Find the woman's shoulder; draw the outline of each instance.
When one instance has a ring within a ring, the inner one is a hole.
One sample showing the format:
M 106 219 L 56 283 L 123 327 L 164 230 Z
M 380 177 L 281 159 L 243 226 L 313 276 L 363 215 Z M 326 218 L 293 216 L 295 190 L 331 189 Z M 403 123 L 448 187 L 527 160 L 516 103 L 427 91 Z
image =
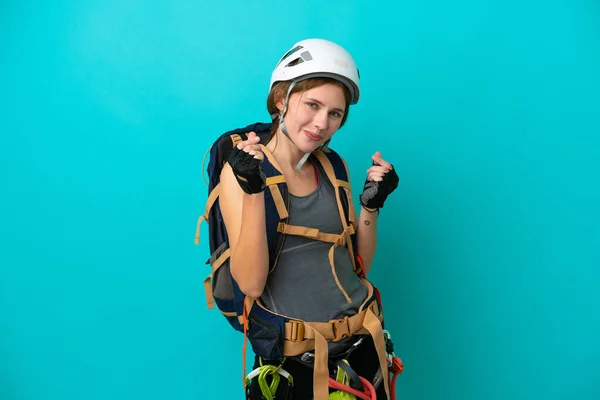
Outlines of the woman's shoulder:
M 219 183 L 220 190 L 219 195 L 220 200 L 219 203 L 222 209 L 232 207 L 241 209 L 243 192 L 236 178 L 230 165 L 226 162 L 223 166 L 220 174 Z M 236 204 L 240 207 L 235 207 Z
M 332 173 L 336 174 L 338 178 L 345 177 L 349 180 L 349 171 L 348 164 L 345 158 L 343 157 L 337 152 L 330 148 L 325 149 L 320 151 L 322 155 L 314 154 L 313 157 L 316 160 L 318 165 L 327 173 L 329 164 L 333 169 Z

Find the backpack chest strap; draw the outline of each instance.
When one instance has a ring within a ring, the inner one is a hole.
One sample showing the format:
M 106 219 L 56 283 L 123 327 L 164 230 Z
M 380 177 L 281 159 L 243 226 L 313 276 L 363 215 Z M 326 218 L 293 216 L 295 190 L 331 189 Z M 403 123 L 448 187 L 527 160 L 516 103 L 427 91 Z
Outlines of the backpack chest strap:
M 331 271 L 337 286 L 349 304 L 353 301 L 352 300 L 343 287 L 337 275 L 334 262 L 335 250 L 338 246 L 345 246 L 350 250 L 349 241 L 349 236 L 355 233 L 353 225 L 347 225 L 343 231 L 339 234 L 324 233 L 318 230 L 319 229 L 291 225 L 280 222 L 278 225 L 278 232 L 291 235 L 295 235 L 316 240 L 332 243 L 334 245 L 329 249 L 328 258 L 330 263 Z
M 278 222 L 277 231 L 287 235 L 293 235 L 326 242 L 342 246 L 346 246 L 349 236 L 355 233 L 354 227 L 351 225 L 346 227 L 346 229 L 339 234 L 326 233 L 322 232 L 315 228 L 310 228 L 302 226 L 292 225 L 282 222 Z

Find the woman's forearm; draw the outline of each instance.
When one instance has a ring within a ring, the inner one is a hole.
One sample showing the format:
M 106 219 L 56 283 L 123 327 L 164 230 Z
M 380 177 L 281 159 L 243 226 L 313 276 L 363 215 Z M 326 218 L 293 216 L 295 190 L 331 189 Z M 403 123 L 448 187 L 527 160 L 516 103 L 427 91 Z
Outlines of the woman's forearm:
M 247 295 L 255 298 L 260 297 L 264 289 L 268 273 L 269 265 L 269 256 L 266 232 L 264 193 L 250 195 L 244 193 L 242 209 L 240 233 L 234 250 L 231 255 L 230 265 L 232 275 L 242 291 Z
M 362 206 L 361 209 L 357 231 L 357 242 L 358 252 L 363 262 L 363 268 L 365 276 L 369 272 L 376 252 L 377 236 L 377 219 L 378 213 L 375 211 L 372 212 L 368 211 Z

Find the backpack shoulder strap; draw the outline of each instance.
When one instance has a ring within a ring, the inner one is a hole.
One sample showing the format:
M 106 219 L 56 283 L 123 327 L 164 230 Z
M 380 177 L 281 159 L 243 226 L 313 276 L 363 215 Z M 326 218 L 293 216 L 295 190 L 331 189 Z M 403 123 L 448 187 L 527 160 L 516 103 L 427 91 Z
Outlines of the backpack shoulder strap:
M 262 150 L 265 155 L 265 160 L 262 165 L 263 170 L 267 178 L 266 183 L 272 199 L 274 203 L 280 220 L 284 220 L 288 218 L 289 214 L 284 199 L 284 194 L 282 194 L 282 189 L 287 189 L 287 185 L 280 166 L 271 152 L 266 146 L 261 145 Z
M 284 237 L 280 227 L 287 222 L 289 215 L 289 204 L 290 198 L 286 182 L 280 166 L 270 150 L 266 146 L 261 145 L 265 158 L 261 166 L 266 176 L 265 203 L 266 231 L 269 249 L 269 272 L 273 271 L 276 265 L 283 246 Z
M 335 188 L 336 197 L 340 218 L 342 222 L 344 230 L 350 232 L 351 238 L 347 245 L 355 272 L 360 275 L 361 271 L 360 263 L 356 259 L 356 246 L 354 224 L 356 215 L 352 199 L 351 187 L 347 165 L 341 156 L 333 150 L 327 148 L 313 153 L 323 168 L 329 180 Z

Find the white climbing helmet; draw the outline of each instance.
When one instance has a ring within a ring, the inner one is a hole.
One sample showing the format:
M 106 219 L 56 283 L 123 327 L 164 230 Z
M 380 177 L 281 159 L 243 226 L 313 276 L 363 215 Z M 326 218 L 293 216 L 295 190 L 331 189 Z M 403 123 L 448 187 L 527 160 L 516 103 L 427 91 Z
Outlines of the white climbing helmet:
M 277 81 L 293 81 L 297 82 L 305 79 L 317 77 L 326 77 L 338 80 L 347 87 L 351 95 L 351 104 L 357 104 L 360 94 L 359 83 L 359 71 L 351 55 L 342 47 L 332 42 L 321 39 L 307 39 L 297 43 L 281 58 L 272 74 L 269 91 Z

